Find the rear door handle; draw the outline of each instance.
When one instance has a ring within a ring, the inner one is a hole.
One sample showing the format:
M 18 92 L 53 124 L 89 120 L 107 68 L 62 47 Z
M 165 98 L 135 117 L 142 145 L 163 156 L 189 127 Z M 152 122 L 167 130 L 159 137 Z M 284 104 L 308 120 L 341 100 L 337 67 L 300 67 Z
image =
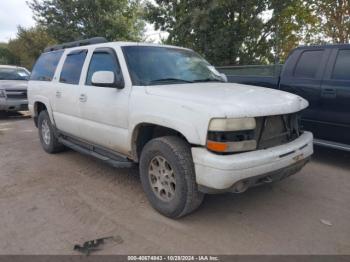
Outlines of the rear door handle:
M 61 97 L 61 92 L 60 91 L 56 91 L 56 97 L 59 98 Z
M 85 94 L 81 94 L 79 98 L 79 101 L 82 102 L 86 102 L 87 100 L 87 96 Z
M 323 88 L 321 92 L 321 96 L 325 98 L 336 98 L 336 89 L 332 88 Z

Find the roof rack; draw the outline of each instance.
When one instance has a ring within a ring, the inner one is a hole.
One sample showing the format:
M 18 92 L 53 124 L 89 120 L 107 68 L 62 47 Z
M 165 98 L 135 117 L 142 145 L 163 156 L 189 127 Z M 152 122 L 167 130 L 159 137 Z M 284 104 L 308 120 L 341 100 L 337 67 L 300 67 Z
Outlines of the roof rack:
M 74 47 L 84 46 L 89 45 L 102 43 L 106 43 L 108 41 L 103 37 L 95 37 L 93 38 L 76 41 L 70 42 L 52 46 L 50 46 L 44 49 L 44 52 L 48 52 L 53 51 L 64 49 Z

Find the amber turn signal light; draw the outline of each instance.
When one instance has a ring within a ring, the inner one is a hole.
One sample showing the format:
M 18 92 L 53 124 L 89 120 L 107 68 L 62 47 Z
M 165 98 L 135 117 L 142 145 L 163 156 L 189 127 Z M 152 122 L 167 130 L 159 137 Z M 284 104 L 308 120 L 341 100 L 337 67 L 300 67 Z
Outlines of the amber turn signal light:
M 228 145 L 226 143 L 213 141 L 209 140 L 207 142 L 207 148 L 212 151 L 219 152 L 226 152 L 228 148 Z

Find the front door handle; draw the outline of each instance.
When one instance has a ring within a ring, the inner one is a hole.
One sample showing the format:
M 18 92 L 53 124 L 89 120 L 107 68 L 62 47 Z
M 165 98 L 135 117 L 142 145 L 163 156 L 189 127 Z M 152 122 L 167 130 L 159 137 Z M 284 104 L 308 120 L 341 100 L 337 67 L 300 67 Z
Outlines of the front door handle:
M 325 98 L 336 98 L 336 89 L 332 88 L 323 88 L 321 92 L 321 96 Z
M 85 94 L 81 94 L 79 98 L 79 101 L 82 102 L 86 102 L 87 100 L 87 96 Z
M 61 97 L 61 92 L 60 91 L 56 91 L 56 97 L 59 98 Z

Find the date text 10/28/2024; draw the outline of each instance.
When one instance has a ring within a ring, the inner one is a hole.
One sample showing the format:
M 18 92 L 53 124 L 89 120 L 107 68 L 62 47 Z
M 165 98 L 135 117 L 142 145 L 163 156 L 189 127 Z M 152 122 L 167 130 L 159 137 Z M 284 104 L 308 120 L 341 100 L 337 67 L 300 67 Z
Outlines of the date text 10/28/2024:
M 128 256 L 128 261 L 220 261 L 220 259 L 216 256 L 208 256 L 204 255 L 194 256 L 178 256 L 174 255 L 168 256 L 162 256 L 158 255 L 160 256 Z

